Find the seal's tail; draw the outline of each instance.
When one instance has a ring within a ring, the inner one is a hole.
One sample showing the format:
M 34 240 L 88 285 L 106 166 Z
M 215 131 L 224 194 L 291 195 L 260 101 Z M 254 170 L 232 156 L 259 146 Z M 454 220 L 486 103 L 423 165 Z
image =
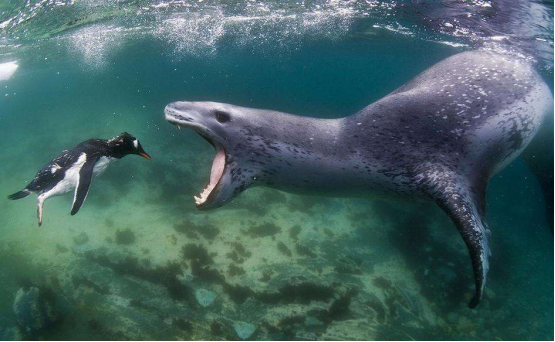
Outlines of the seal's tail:
M 29 190 L 25 189 L 24 190 L 17 192 L 8 196 L 8 199 L 12 200 L 16 200 L 21 199 L 26 197 L 31 193 Z

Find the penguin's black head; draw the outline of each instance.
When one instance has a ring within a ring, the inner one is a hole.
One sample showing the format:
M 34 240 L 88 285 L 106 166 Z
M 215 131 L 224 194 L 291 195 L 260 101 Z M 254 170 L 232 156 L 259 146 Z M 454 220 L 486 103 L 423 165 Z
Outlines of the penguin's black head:
M 145 152 L 140 143 L 138 139 L 126 132 L 124 132 L 113 138 L 108 141 L 108 144 L 112 146 L 117 152 L 122 157 L 126 155 L 132 154 L 139 155 L 147 159 L 151 159 L 150 155 Z

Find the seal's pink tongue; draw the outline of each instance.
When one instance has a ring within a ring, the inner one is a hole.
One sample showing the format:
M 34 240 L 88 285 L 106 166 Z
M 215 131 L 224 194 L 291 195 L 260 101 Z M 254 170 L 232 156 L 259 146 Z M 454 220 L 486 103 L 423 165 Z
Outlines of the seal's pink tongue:
M 225 151 L 221 148 L 219 149 L 218 149 L 217 153 L 213 161 L 210 178 L 210 183 L 209 187 L 214 188 L 217 184 L 221 177 L 223 173 L 225 165 Z
M 197 205 L 201 205 L 207 200 L 209 195 L 214 189 L 218 183 L 223 174 L 225 167 L 225 152 L 223 148 L 219 148 L 213 161 L 210 175 L 210 179 L 209 183 L 202 192 L 199 196 L 194 196 L 195 202 Z

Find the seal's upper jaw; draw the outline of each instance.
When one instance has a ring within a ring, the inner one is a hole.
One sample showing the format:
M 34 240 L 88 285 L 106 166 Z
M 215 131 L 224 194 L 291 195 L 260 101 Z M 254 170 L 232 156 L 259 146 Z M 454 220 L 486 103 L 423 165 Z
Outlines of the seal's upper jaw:
M 192 129 L 211 144 L 216 149 L 216 154 L 212 164 L 209 180 L 203 190 L 198 196 L 194 196 L 194 198 L 197 209 L 204 210 L 215 208 L 220 206 L 218 197 L 226 197 L 217 195 L 221 192 L 226 192 L 222 180 L 227 169 L 226 165 L 227 155 L 223 144 L 216 139 L 210 132 L 206 125 L 202 123 L 202 117 L 198 117 L 193 108 L 191 112 L 182 110 L 189 103 L 183 102 L 178 102 L 167 105 L 165 109 L 165 119 L 179 129 L 184 127 Z

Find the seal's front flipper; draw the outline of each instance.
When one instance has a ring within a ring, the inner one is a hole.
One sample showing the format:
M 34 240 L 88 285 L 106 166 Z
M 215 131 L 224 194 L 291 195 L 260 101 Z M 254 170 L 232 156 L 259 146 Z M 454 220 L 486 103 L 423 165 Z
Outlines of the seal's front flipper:
M 93 170 L 98 158 L 92 158 L 86 161 L 79 171 L 79 176 L 78 183 L 75 189 L 73 204 L 71 212 L 71 215 L 75 215 L 77 213 L 87 197 L 91 181 L 92 180 Z
M 469 304 L 470 309 L 476 307 L 482 297 L 483 292 L 489 267 L 489 259 L 490 253 L 488 237 L 489 231 L 479 210 L 473 198 L 467 193 L 447 193 L 445 197 L 437 199 L 437 204 L 447 213 L 456 226 L 468 248 L 472 262 L 476 288 L 476 292 L 473 298 Z
M 482 297 L 488 271 L 490 251 L 489 246 L 489 231 L 484 220 L 485 204 L 485 193 L 488 177 L 479 178 L 473 185 L 469 185 L 470 182 L 461 176 L 449 171 L 436 171 L 424 177 L 422 184 L 438 205 L 446 212 L 453 222 L 461 235 L 469 251 L 472 263 L 476 289 L 475 295 L 469 304 L 470 309 L 476 307 Z

